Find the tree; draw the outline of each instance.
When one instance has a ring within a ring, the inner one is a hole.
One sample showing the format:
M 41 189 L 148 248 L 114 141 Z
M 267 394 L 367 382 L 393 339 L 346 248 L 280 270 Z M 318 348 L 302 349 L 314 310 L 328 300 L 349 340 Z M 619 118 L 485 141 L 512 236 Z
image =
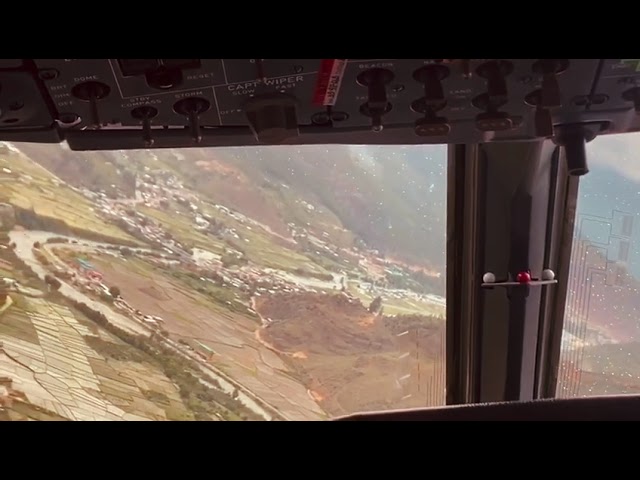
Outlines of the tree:
M 61 282 L 58 279 L 51 275 L 47 274 L 44 278 L 45 283 L 50 287 L 50 289 L 55 291 L 59 290 L 61 286 Z
M 381 308 L 382 306 L 382 300 L 381 296 L 377 296 L 370 304 L 368 309 L 370 313 L 374 313 L 377 314 Z
M 101 292 L 100 294 L 100 298 L 104 301 L 108 303 L 113 303 L 114 299 L 114 297 L 110 295 L 105 293 L 106 292 Z
M 109 292 L 113 298 L 115 298 L 120 297 L 121 293 L 120 288 L 116 286 L 112 286 L 109 288 Z
M 34 243 L 32 247 L 37 249 L 41 247 L 41 243 L 37 241 L 35 242 Z

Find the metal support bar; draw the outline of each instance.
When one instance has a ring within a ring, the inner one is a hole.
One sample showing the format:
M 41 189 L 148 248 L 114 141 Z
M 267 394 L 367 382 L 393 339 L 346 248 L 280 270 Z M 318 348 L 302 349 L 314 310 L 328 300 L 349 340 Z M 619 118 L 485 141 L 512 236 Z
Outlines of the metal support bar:
M 495 143 L 472 146 L 461 145 L 450 147 L 447 249 L 447 403 L 451 404 L 531 399 L 539 396 L 539 375 L 551 375 L 553 370 L 542 366 L 559 348 L 549 342 L 557 342 L 557 320 L 551 324 L 548 320 L 548 304 L 557 306 L 564 303 L 567 273 L 558 254 L 561 244 L 561 232 L 549 216 L 564 213 L 566 201 L 556 201 L 560 185 L 567 185 L 566 167 L 558 168 L 558 149 L 549 141 L 533 143 Z M 558 284 L 549 286 L 481 289 L 482 273 L 490 271 L 499 277 L 514 276 L 520 271 L 529 270 L 538 278 L 545 267 L 557 271 Z M 561 292 L 549 294 L 554 288 Z
M 478 369 L 480 361 L 478 312 L 480 308 L 480 293 L 476 279 L 481 276 L 482 252 L 477 243 L 468 240 L 483 236 L 477 229 L 483 225 L 484 199 L 484 192 L 480 191 L 484 184 L 482 180 L 485 169 L 480 157 L 478 146 L 468 145 L 449 146 L 448 173 L 447 232 L 447 259 L 446 306 L 447 328 L 446 363 L 447 382 L 446 395 L 446 404 L 457 404 L 472 403 L 479 401 Z
M 543 294 L 541 315 L 540 319 L 536 393 L 536 398 L 555 398 L 558 375 L 566 300 L 568 291 L 568 286 L 570 263 L 574 234 L 574 228 L 580 177 L 568 176 L 566 163 L 563 149 L 558 149 L 555 162 L 557 170 L 554 201 L 550 208 L 549 214 L 548 257 L 547 263 L 556 265 L 556 273 L 559 280 L 557 288 L 546 290 Z

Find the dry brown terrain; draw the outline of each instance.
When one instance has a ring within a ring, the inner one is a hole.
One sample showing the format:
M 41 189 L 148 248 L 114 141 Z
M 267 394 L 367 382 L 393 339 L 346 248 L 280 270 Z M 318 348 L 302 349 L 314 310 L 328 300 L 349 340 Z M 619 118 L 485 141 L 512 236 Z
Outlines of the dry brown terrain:
M 443 373 L 444 337 L 444 321 L 421 316 L 389 317 L 373 315 L 357 300 L 344 295 L 302 294 L 282 294 L 256 299 L 256 309 L 264 319 L 270 319 L 271 323 L 262 329 L 260 336 L 262 340 L 284 355 L 325 410 L 333 416 L 374 409 L 417 407 L 442 403 L 444 395 Z
M 284 415 L 285 418 L 293 420 L 311 420 L 324 418 L 324 413 L 308 393 L 305 387 L 293 377 L 291 369 L 279 356 L 259 341 L 256 334 L 259 325 L 256 320 L 232 312 L 168 275 L 168 271 L 154 269 L 143 261 L 133 259 L 125 261 L 92 256 L 91 261 L 104 276 L 104 282 L 108 285 L 117 285 L 121 290 L 122 296 L 134 309 L 138 309 L 145 314 L 160 316 L 164 321 L 163 328 L 167 330 L 172 338 L 187 341 L 195 346 L 204 345 L 214 352 L 209 361 Z

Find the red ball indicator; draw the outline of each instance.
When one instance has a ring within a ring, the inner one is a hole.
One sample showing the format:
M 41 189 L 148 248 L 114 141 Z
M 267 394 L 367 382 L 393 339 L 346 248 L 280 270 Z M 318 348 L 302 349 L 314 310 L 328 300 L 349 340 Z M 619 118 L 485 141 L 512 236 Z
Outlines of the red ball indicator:
M 531 282 L 531 275 L 528 271 L 524 271 L 517 274 L 516 279 L 517 282 L 522 284 L 526 284 Z

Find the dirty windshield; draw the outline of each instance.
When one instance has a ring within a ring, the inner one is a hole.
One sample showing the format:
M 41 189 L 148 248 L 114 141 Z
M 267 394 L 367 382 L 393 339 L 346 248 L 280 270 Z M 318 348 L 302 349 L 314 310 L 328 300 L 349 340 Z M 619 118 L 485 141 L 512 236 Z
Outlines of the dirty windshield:
M 640 217 L 640 169 L 637 156 L 640 145 L 640 133 L 601 136 L 587 145 L 591 165 L 590 172 L 580 183 L 571 262 L 557 394 L 564 397 L 640 393 L 640 325 L 638 321 L 640 278 L 640 252 L 638 248 Z
M 0 144 L 0 420 L 322 420 L 360 411 L 444 404 L 445 248 L 446 146 L 311 146 L 94 152 L 73 152 L 63 145 Z

